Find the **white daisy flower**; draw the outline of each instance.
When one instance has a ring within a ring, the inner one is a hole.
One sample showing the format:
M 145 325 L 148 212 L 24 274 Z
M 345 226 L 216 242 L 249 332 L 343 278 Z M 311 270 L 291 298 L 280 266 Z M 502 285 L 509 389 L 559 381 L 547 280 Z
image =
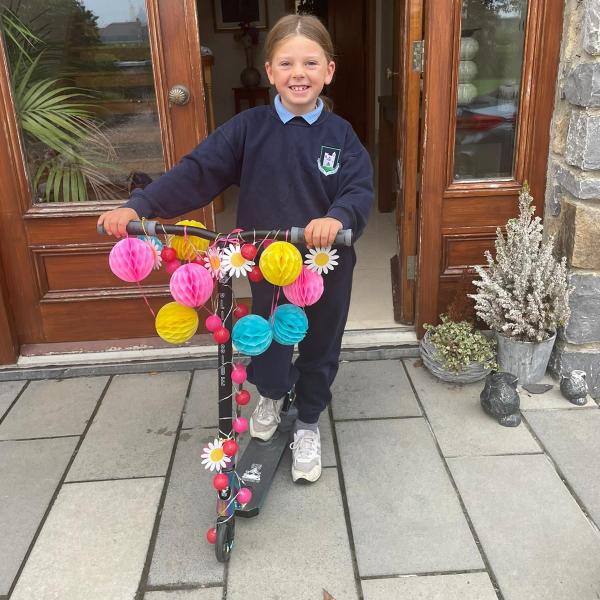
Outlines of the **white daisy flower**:
M 206 252 L 204 259 L 204 263 L 206 268 L 213 277 L 213 278 L 217 280 L 220 278 L 223 268 L 222 254 L 219 248 L 215 247 L 209 247 Z
M 254 264 L 254 262 L 246 259 L 241 253 L 241 249 L 239 244 L 230 244 L 229 247 L 223 250 L 222 261 L 222 268 L 228 275 L 237 277 L 246 276 Z
M 202 463 L 205 467 L 205 469 L 212 471 L 214 470 L 218 471 L 227 466 L 227 463 L 231 461 L 231 458 L 225 455 L 222 446 L 223 441 L 215 438 L 214 443 L 209 442 L 207 447 L 203 448 L 203 454 L 201 455 Z
M 162 262 L 161 252 L 163 248 L 163 244 L 157 237 L 153 236 L 140 235 L 139 238 L 140 239 L 150 246 L 153 251 L 154 255 L 154 269 L 160 269 Z
M 319 274 L 328 273 L 328 271 L 332 271 L 338 264 L 337 260 L 339 257 L 336 249 L 332 249 L 330 246 L 326 248 L 313 248 L 309 249 L 309 253 L 304 256 L 308 259 L 304 261 L 307 266 L 307 268 Z

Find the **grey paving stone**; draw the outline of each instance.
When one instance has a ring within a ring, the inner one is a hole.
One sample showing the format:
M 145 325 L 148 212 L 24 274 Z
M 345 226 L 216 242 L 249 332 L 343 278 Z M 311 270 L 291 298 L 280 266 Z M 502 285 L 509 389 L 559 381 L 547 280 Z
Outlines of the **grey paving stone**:
M 7 594 L 36 531 L 77 444 L 78 437 L 54 439 L 0 442 L 0 533 L 0 596 Z
M 26 383 L 25 381 L 9 381 L 5 382 L 0 382 L 0 419 L 2 418 Z
M 207 371 L 196 371 L 186 404 L 183 423 L 183 428 L 212 428 L 216 431 L 218 413 L 216 371 L 212 370 L 207 375 Z M 331 425 L 328 412 L 324 410 L 319 421 L 322 449 L 322 466 L 336 466 L 336 461 L 331 429 Z M 259 396 L 258 392 L 253 384 L 245 384 L 245 388 L 251 393 L 251 400 L 249 404 L 242 408 L 242 416 L 249 419 L 258 402 Z M 249 434 L 245 434 L 240 447 L 244 450 L 249 439 Z
M 220 587 L 212 587 L 203 589 L 189 590 L 160 591 L 150 592 L 146 592 L 144 596 L 144 600 L 222 600 L 223 596 L 223 589 Z
M 113 380 L 88 432 L 67 477 L 67 481 L 144 476 L 161 476 L 166 474 L 178 425 L 183 407 L 190 376 L 188 372 L 117 376 Z
M 325 588 L 336 600 L 351 600 L 357 598 L 350 551 L 337 472 L 333 469 L 326 469 L 317 483 L 310 485 L 294 485 L 289 472 L 289 456 L 285 457 L 284 468 L 278 471 L 268 497 L 259 516 L 249 520 L 237 519 L 235 545 L 229 564 L 227 587 L 227 600 L 321 599 Z
M 598 526 L 600 524 L 600 465 L 597 458 L 600 454 L 600 438 L 598 434 L 600 427 L 600 411 L 596 410 L 582 411 L 539 411 L 528 413 L 527 420 L 547 451 L 556 463 L 572 488 L 585 506 L 588 513 Z
M 332 405 L 334 420 L 412 416 L 422 416 L 407 378 L 401 361 L 397 360 L 383 361 L 354 362 L 341 364 L 335 381 L 332 388 L 333 394 Z
M 482 568 L 483 564 L 454 490 L 424 419 L 336 422 L 336 428 L 360 575 L 365 576 L 409 574 Z
M 32 381 L 0 426 L 0 439 L 17 439 L 71 435 L 78 435 L 82 433 L 100 397 L 108 379 L 107 377 L 88 377 L 59 380 Z
M 470 573 L 466 574 L 456 574 L 368 580 L 362 582 L 364 600 L 497 600 L 496 594 L 487 573 Z
M 595 406 L 591 398 L 585 406 L 578 406 L 571 403 L 565 398 L 561 394 L 558 381 L 547 374 L 539 383 L 549 384 L 553 386 L 549 391 L 542 394 L 533 394 L 525 390 L 520 385 L 518 388 L 520 399 L 521 411 L 529 411 L 555 409 L 566 409 L 579 410 L 586 409 Z
M 448 461 L 465 505 L 505 600 L 572 600 L 597 599 L 600 594 L 600 538 L 561 481 L 547 457 L 539 455 L 519 456 L 454 458 Z
M 208 441 L 214 440 L 214 434 L 204 430 L 181 431 L 165 502 L 163 508 L 149 575 L 149 585 L 191 584 L 202 585 L 223 583 L 223 565 L 216 561 L 214 547 L 206 542 L 205 535 L 207 530 L 215 525 L 216 495 L 212 486 L 213 473 L 205 470 L 201 463 L 202 450 Z
M 131 600 L 135 595 L 143 568 L 164 481 L 163 477 L 147 479 L 78 483 L 63 486 L 30 555 L 11 598 L 15 600 Z
M 483 382 L 466 385 L 455 385 L 442 382 L 430 374 L 424 366 L 415 366 L 415 361 L 406 361 L 406 366 L 444 456 L 488 455 L 493 454 L 542 452 L 537 443 L 525 426 L 510 428 L 500 426 L 497 421 L 485 414 L 481 407 L 479 395 L 483 387 Z

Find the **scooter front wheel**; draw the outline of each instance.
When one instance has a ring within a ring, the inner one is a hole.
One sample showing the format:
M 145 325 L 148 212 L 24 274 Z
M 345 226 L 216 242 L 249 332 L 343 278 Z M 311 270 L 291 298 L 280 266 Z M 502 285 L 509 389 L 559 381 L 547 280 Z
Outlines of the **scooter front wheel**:
M 235 531 L 235 519 L 232 515 L 231 517 L 218 517 L 216 526 L 217 536 L 215 547 L 216 558 L 220 562 L 228 562 L 233 546 Z

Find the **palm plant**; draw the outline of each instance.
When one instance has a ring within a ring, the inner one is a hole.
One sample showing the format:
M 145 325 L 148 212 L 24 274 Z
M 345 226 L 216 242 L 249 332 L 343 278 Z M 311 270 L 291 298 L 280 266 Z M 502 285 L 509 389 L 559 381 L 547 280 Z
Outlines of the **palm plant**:
M 45 47 L 43 40 L 18 18 L 16 13 L 6 8 L 0 14 L 0 22 L 7 42 L 8 54 L 14 85 L 14 101 L 18 122 L 24 134 L 31 142 L 28 154 L 35 170 L 34 183 L 35 190 L 44 188 L 43 197 L 45 201 L 87 201 L 89 188 L 100 198 L 109 196 L 114 187 L 111 181 L 103 171 L 111 168 L 109 162 L 117 156 L 107 137 L 103 134 L 95 112 L 96 105 L 88 100 L 94 97 L 85 91 L 75 87 L 62 85 L 61 79 L 50 77 L 41 77 Z M 43 152 L 36 155 L 34 149 L 39 149 L 41 143 Z

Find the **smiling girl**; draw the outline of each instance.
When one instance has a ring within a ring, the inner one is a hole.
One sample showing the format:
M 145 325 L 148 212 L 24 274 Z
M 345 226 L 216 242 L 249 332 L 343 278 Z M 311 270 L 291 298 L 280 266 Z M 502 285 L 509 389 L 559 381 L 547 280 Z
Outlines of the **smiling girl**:
M 240 187 L 237 226 L 243 229 L 285 229 L 295 226 L 305 226 L 305 240 L 308 248 L 328 248 L 341 228 L 352 228 L 355 241 L 364 229 L 373 200 L 372 169 L 369 157 L 349 123 L 327 110 L 320 96 L 324 86 L 331 82 L 335 71 L 333 46 L 328 32 L 317 18 L 310 16 L 288 15 L 279 20 L 268 34 L 265 44 L 266 70 L 270 82 L 277 90 L 273 106 L 261 106 L 244 111 L 217 129 L 172 169 L 143 190 L 136 189 L 124 207 L 104 213 L 99 220 L 110 234 L 123 237 L 128 222 L 143 217 L 171 218 L 204 206 L 231 184 Z M 259 403 L 250 420 L 251 436 L 269 440 L 276 431 L 285 394 L 295 387 L 298 416 L 294 432 L 292 474 L 293 481 L 315 482 L 321 475 L 321 448 L 318 424 L 320 414 L 331 400 L 330 388 L 338 369 L 341 341 L 349 309 L 353 269 L 357 259 L 353 248 L 338 248 L 339 263 L 335 268 L 324 276 L 324 293 L 317 303 L 306 308 L 309 325 L 308 333 L 298 346 L 299 358 L 292 364 L 293 347 L 273 342 L 266 352 L 253 358 L 248 368 L 248 377 L 260 393 Z M 270 283 L 252 283 L 252 312 L 268 318 L 271 312 L 274 288 Z

